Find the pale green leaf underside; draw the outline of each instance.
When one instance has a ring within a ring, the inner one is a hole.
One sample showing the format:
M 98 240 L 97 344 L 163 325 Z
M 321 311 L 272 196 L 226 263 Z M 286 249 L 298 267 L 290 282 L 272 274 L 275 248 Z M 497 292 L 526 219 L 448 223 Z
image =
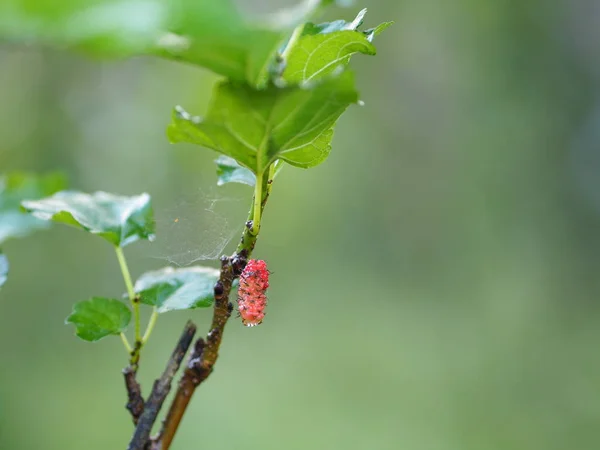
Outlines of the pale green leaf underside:
M 217 174 L 218 178 L 217 185 L 221 186 L 228 183 L 236 183 L 245 184 L 250 186 L 254 186 L 256 182 L 256 176 L 248 169 L 242 166 L 234 159 L 224 155 L 220 155 L 215 161 L 217 168 Z
M 17 210 L 13 211 L 0 211 L 0 243 L 12 238 L 17 238 L 26 236 L 34 231 L 48 228 L 50 225 L 49 223 L 28 215 L 20 211 Z
M 197 267 L 177 268 L 168 267 L 143 274 L 135 283 L 134 290 L 140 297 L 142 303 L 158 307 L 157 312 L 162 313 L 173 310 L 191 309 L 211 306 L 213 302 L 214 286 L 219 278 L 219 270 L 213 268 L 195 266 Z
M 4 254 L 0 251 L 0 287 L 4 285 L 7 279 L 9 269 L 9 265 L 8 260 Z
M 29 199 L 33 200 L 50 195 L 64 188 L 66 183 L 63 176 L 55 173 L 44 175 L 15 172 L 0 177 L 0 244 L 11 238 L 22 237 L 27 235 L 36 230 L 47 228 L 50 224 L 22 212 L 20 208 L 21 201 Z
M 256 176 L 248 169 L 242 166 L 234 159 L 224 155 L 220 155 L 215 161 L 217 165 L 217 174 L 218 178 L 217 185 L 221 186 L 228 183 L 236 183 L 245 184 L 254 188 L 256 181 Z M 283 160 L 276 160 L 272 166 L 272 178 L 275 179 L 280 172 L 284 165 Z
M 346 72 L 311 88 L 279 88 L 272 86 L 265 90 L 258 91 L 237 83 L 223 82 L 216 86 L 207 115 L 204 119 L 193 117 L 180 108 L 176 108 L 167 133 L 172 143 L 187 142 L 208 147 L 234 159 L 255 173 L 262 173 L 277 158 L 296 166 L 306 168 L 317 165 L 327 157 L 330 151 L 333 125 L 348 106 L 358 100 L 352 73 Z
M 89 300 L 79 302 L 74 305 L 73 311 L 70 316 L 66 319 L 66 323 L 73 323 L 76 327 L 76 335 L 82 339 L 88 341 L 96 341 L 109 335 L 118 335 L 126 329 L 131 319 L 131 313 L 128 307 L 119 300 L 99 297 L 94 297 Z
M 22 202 L 23 208 L 37 218 L 71 225 L 100 236 L 115 245 L 123 247 L 140 239 L 154 240 L 154 227 L 155 227 L 150 199 L 149 195 L 145 193 L 138 196 L 126 197 L 103 192 L 98 192 L 91 194 L 73 191 L 62 191 L 44 199 Z

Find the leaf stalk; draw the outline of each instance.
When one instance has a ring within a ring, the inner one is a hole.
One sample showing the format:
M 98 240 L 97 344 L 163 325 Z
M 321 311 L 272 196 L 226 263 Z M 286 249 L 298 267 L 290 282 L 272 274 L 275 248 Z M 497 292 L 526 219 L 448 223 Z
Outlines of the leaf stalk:
M 158 318 L 158 313 L 156 305 L 153 309 L 152 314 L 150 318 L 146 329 L 144 334 L 142 338 L 142 345 L 145 345 L 149 338 L 153 330 Z
M 132 350 L 130 346 L 131 361 L 137 364 L 137 360 L 139 360 L 139 352 L 143 344 L 141 336 L 140 309 L 140 304 L 139 300 L 136 296 L 133 285 L 131 275 L 121 246 L 115 246 L 115 251 L 117 256 L 129 299 L 133 309 L 135 329 L 135 345 Z
M 131 354 L 132 352 L 132 348 L 126 336 L 122 331 L 120 334 L 121 339 L 126 350 L 128 354 Z

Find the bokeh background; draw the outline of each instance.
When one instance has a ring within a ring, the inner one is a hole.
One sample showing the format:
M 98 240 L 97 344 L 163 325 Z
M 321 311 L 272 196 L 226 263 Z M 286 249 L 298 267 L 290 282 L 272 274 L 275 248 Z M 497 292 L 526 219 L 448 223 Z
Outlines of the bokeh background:
M 590 450 L 600 448 L 600 50 L 600 6 L 592 0 L 518 1 L 366 0 L 350 9 L 330 13 L 350 20 L 361 7 L 368 6 L 367 26 L 391 19 L 397 23 L 377 39 L 378 56 L 353 58 L 364 106 L 351 108 L 339 122 L 330 159 L 309 171 L 287 167 L 276 180 L 255 256 L 266 259 L 273 273 L 268 316 L 263 326 L 248 330 L 235 320 L 230 321 L 215 374 L 196 393 L 173 449 L 482 450 Z M 0 161 L 2 170 L 65 171 L 73 189 L 133 194 L 147 191 L 153 196 L 159 232 L 156 243 L 138 243 L 126 249 L 134 276 L 172 262 L 211 264 L 225 242 L 236 243 L 252 194 L 245 185 L 216 187 L 212 152 L 189 145 L 170 146 L 164 132 L 173 104 L 202 114 L 215 76 L 193 67 L 147 58 L 108 62 L 47 48 L 0 44 Z M 62 325 L 74 302 L 96 295 L 117 296 L 125 291 L 113 251 L 102 240 L 62 226 L 5 245 L 12 266 L 9 281 L 0 293 L 0 449 L 124 449 L 132 431 L 120 372 L 127 360 L 118 337 L 90 345 L 73 338 L 73 327 Z M 187 317 L 208 328 L 209 309 L 163 315 L 142 360 L 141 378 L 146 392 L 161 369 Z

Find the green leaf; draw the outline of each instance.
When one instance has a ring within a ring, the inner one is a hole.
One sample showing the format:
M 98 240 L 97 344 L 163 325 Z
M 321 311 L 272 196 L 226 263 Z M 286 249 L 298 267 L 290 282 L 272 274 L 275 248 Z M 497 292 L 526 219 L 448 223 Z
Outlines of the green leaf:
M 371 55 L 376 55 L 376 48 L 371 42 L 374 36 L 386 28 L 392 23 L 383 23 L 376 28 L 364 32 L 358 31 L 367 9 L 363 9 L 351 23 L 342 20 L 316 25 L 309 23 L 304 27 L 303 34 L 297 42 L 293 43 L 285 62 L 285 69 L 281 78 L 286 82 L 292 84 L 298 84 L 316 81 L 333 73 L 348 64 L 352 55 L 356 53 Z
M 168 267 L 143 274 L 135 283 L 134 290 L 140 297 L 142 303 L 149 305 L 156 306 L 159 313 L 175 310 L 191 309 L 211 306 L 214 298 L 214 286 L 219 278 L 219 270 L 207 267 L 196 266 L 185 268 L 176 268 Z
M 7 279 L 9 268 L 8 260 L 4 254 L 0 251 L 0 287 L 4 285 Z
M 65 188 L 65 180 L 62 175 L 55 173 L 41 176 L 27 173 L 12 173 L 0 177 L 0 244 L 11 238 L 26 236 L 36 230 L 48 227 L 48 223 L 23 213 L 20 209 L 20 202 L 27 199 L 37 199 L 51 194 Z
M 21 203 L 25 210 L 40 219 L 69 224 L 102 237 L 116 246 L 123 247 L 140 239 L 154 240 L 154 225 L 150 196 L 145 193 L 138 196 L 125 197 L 103 192 L 89 194 L 73 191 L 62 191 L 50 197 L 35 201 L 25 201 Z
M 235 159 L 222 155 L 215 160 L 217 167 L 217 172 L 218 178 L 217 185 L 221 186 L 228 183 L 239 183 L 248 185 L 253 187 L 256 182 L 256 176 L 248 169 L 238 164 Z M 282 160 L 276 160 L 273 164 L 273 179 L 277 177 L 284 164 Z
M 221 155 L 214 161 L 217 165 L 217 174 L 218 178 L 217 185 L 220 186 L 229 183 L 239 183 L 254 186 L 256 182 L 256 176 L 248 169 L 238 164 L 236 160 L 225 155 Z
M 336 31 L 351 30 L 356 30 L 363 24 L 364 16 L 366 15 L 367 9 L 365 8 L 360 11 L 352 22 L 348 22 L 344 20 L 336 20 L 331 22 L 327 22 L 319 24 L 307 23 L 303 30 L 303 35 L 311 35 L 332 33 Z
M 227 81 L 218 84 L 215 88 L 209 110 L 204 119 L 191 116 L 180 107 L 175 108 L 167 134 L 172 143 L 189 142 L 210 148 L 232 158 L 255 173 L 263 173 L 277 158 L 296 166 L 306 168 L 315 166 L 325 160 L 331 150 L 332 127 L 348 106 L 358 100 L 354 85 L 354 78 L 351 72 L 346 71 L 337 77 L 331 78 L 316 86 L 281 88 L 273 86 L 259 92 L 247 86 Z
M 165 58 L 195 64 L 209 69 L 218 74 L 239 82 L 245 82 L 256 88 L 261 88 L 265 86 L 268 80 L 270 66 L 278 50 L 286 38 L 287 32 L 281 32 L 249 28 L 218 28 L 212 23 L 199 26 L 192 37 L 175 34 L 166 34 L 158 42 L 158 47 L 152 53 Z
M 74 305 L 73 311 L 70 316 L 66 319 L 66 323 L 73 323 L 76 327 L 76 335 L 82 339 L 88 341 L 96 341 L 108 335 L 117 335 L 124 331 L 129 323 L 131 318 L 131 313 L 128 307 L 119 300 L 99 297 L 94 297 L 89 300 L 79 302 Z
M 369 29 L 364 31 L 364 33 L 372 38 L 373 37 L 378 35 L 382 32 L 389 27 L 394 24 L 393 20 L 388 22 L 384 22 L 378 25 L 377 27 Z

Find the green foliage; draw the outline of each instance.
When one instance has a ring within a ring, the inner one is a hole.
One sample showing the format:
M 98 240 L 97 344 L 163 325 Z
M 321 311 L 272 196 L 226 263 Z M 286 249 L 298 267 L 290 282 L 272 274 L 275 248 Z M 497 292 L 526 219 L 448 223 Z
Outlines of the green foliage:
M 20 210 L 20 202 L 27 199 L 36 199 L 50 195 L 64 188 L 66 184 L 63 176 L 55 173 L 42 176 L 23 173 L 12 173 L 0 177 L 0 244 L 11 238 L 26 236 L 36 230 L 48 227 L 48 223 L 26 214 Z
M 377 28 L 363 32 L 357 31 L 363 21 L 367 9 L 363 9 L 351 23 L 342 20 L 316 25 L 310 23 L 306 24 L 299 40 L 290 50 L 282 77 L 284 81 L 293 84 L 313 82 L 330 75 L 340 68 L 348 64 L 352 55 L 356 53 L 361 53 L 369 55 L 376 55 L 376 49 L 372 42 L 373 37 L 392 23 L 380 24 Z
M 157 42 L 157 46 L 152 52 L 158 56 L 190 63 L 207 68 L 218 74 L 239 82 L 245 82 L 255 87 L 264 87 L 268 79 L 270 64 L 277 50 L 281 46 L 287 35 L 288 29 L 271 29 L 243 20 L 239 14 L 227 1 L 201 0 L 192 9 L 199 11 L 182 22 L 175 33 L 164 34 Z
M 140 239 L 153 240 L 155 227 L 151 205 L 150 196 L 145 193 L 138 196 L 127 197 L 101 192 L 89 194 L 73 191 L 61 191 L 50 197 L 34 201 L 25 201 L 21 203 L 25 210 L 39 219 L 69 224 L 102 237 L 116 246 L 123 247 Z
M 18 42 L 40 41 L 50 45 L 83 49 L 102 55 L 123 57 L 138 54 L 155 55 L 204 67 L 225 78 L 216 84 L 205 118 L 193 117 L 180 107 L 175 107 L 167 133 L 170 141 L 193 143 L 221 153 L 216 162 L 219 185 L 235 182 L 253 186 L 255 191 L 247 229 L 240 245 L 249 257 L 260 228 L 261 215 L 274 178 L 285 163 L 302 168 L 314 167 L 324 161 L 330 153 L 335 123 L 348 106 L 359 102 L 353 74 L 347 67 L 352 55 L 358 53 L 374 55 L 373 37 L 390 25 L 386 22 L 371 30 L 359 31 L 367 10 L 362 10 L 351 23 L 342 20 L 316 25 L 309 21 L 327 5 L 348 3 L 340 0 L 305 0 L 297 6 L 264 17 L 244 17 L 231 0 L 4 0 L 0 5 L 0 38 Z M 51 221 L 68 224 L 104 238 L 114 245 L 132 309 L 116 299 L 97 297 L 76 304 L 66 322 L 75 324 L 77 337 L 93 342 L 109 335 L 120 334 L 134 366 L 161 312 L 212 306 L 214 299 L 214 287 L 220 275 L 220 270 L 206 267 L 166 268 L 144 273 L 133 286 L 122 247 L 141 239 L 153 240 L 155 227 L 149 194 L 127 197 L 101 192 L 90 194 L 73 191 L 58 191 L 63 188 L 55 178 L 41 179 L 13 176 L 0 184 L 0 243 L 8 237 L 24 234 Z M 140 303 L 152 306 L 153 311 L 145 333 L 141 332 Z M 124 332 L 133 315 L 135 327 L 135 346 L 131 346 Z M 8 269 L 6 258 L 0 253 L 0 286 L 4 283 Z
M 307 168 L 323 162 L 330 152 L 334 123 L 350 104 L 357 102 L 358 97 L 354 87 L 354 78 L 351 72 L 345 72 L 339 76 L 332 78 L 313 88 L 279 88 L 274 86 L 262 91 L 253 90 L 247 86 L 227 81 L 218 84 L 214 90 L 211 105 L 207 115 L 204 119 L 193 117 L 180 108 L 175 108 L 167 134 L 172 142 L 190 142 L 210 148 L 231 157 L 257 174 L 262 174 L 276 158 L 295 166 Z
M 131 319 L 131 313 L 128 307 L 119 300 L 99 297 L 94 297 L 89 300 L 79 302 L 75 304 L 71 315 L 66 319 L 66 323 L 73 323 L 76 327 L 76 335 L 82 339 L 88 341 L 96 341 L 109 335 L 118 335 L 126 329 Z
M 215 87 L 207 114 L 203 118 L 192 116 L 179 106 L 175 108 L 167 134 L 172 143 L 187 142 L 207 147 L 231 158 L 257 175 L 262 175 L 275 160 L 281 160 L 298 167 L 307 168 L 318 165 L 330 154 L 334 123 L 349 105 L 358 101 L 352 73 L 344 70 L 354 53 L 375 54 L 376 50 L 371 40 L 391 23 L 386 23 L 365 32 L 358 31 L 367 10 L 362 10 L 352 22 L 339 21 L 318 25 L 309 23 L 299 27 L 285 45 L 280 60 L 281 69 L 274 70 L 274 83 L 261 90 L 230 80 L 223 81 Z M 250 184 L 251 178 L 227 159 L 218 160 L 219 185 L 231 181 Z
M 256 176 L 248 169 L 242 166 L 234 159 L 223 155 L 220 155 L 215 161 L 217 168 L 217 177 L 218 175 L 217 185 L 221 186 L 228 183 L 236 183 L 245 184 L 251 186 L 255 186 L 256 180 Z M 283 167 L 283 161 L 277 160 L 272 164 L 273 172 L 273 179 L 277 177 Z
M 375 54 L 372 38 L 390 24 L 385 23 L 372 30 L 358 31 L 367 10 L 362 10 L 351 23 L 341 20 L 318 25 L 307 22 L 325 7 L 338 2 L 331 0 L 305 1 L 296 6 L 263 17 L 245 17 L 231 0 L 94 0 L 6 0 L 0 8 L 0 35 L 18 42 L 39 39 L 62 46 L 72 46 L 123 56 L 143 53 L 157 55 L 202 66 L 226 77 L 214 90 L 210 108 L 202 120 L 193 118 L 181 108 L 176 108 L 168 134 L 171 142 L 189 142 L 210 148 L 234 159 L 243 166 L 260 176 L 277 158 L 301 168 L 315 167 L 329 155 L 335 122 L 347 107 L 358 99 L 351 74 L 343 71 L 354 53 Z M 245 183 L 250 179 L 238 171 L 225 171 L 225 179 Z
M 0 251 L 0 287 L 2 287 L 6 281 L 9 269 L 9 265 L 8 260 L 4 254 Z
M 214 286 L 219 277 L 219 270 L 208 267 L 198 267 L 178 268 L 167 267 L 158 270 L 145 273 L 135 283 L 134 290 L 140 297 L 142 303 L 157 307 L 157 312 L 162 313 L 173 310 L 191 309 L 211 306 L 213 302 L 213 292 Z
M 139 0 L 134 2 L 127 0 L 3 0 L 0 5 L 0 37 L 16 42 L 28 42 L 36 40 L 59 47 L 76 47 L 105 54 L 124 56 L 134 53 L 143 52 L 151 48 L 160 31 L 167 24 L 168 14 L 165 4 L 152 0 Z
M 227 183 L 239 183 L 254 186 L 256 182 L 256 177 L 250 170 L 242 166 L 234 159 L 224 155 L 220 155 L 215 161 L 217 168 L 217 174 L 218 178 L 217 185 L 220 186 Z
M 288 9 L 269 16 L 249 19 L 243 16 L 232 0 L 44 0 L 3 0 L 0 4 L 0 39 L 6 39 L 16 42 L 29 42 L 37 40 L 59 47 L 75 47 L 103 55 L 123 57 L 138 54 L 153 54 L 202 66 L 233 80 L 242 81 L 256 87 L 262 87 L 266 84 L 269 67 L 276 53 L 296 25 L 310 19 L 322 5 L 320 1 L 306 1 L 298 7 Z

